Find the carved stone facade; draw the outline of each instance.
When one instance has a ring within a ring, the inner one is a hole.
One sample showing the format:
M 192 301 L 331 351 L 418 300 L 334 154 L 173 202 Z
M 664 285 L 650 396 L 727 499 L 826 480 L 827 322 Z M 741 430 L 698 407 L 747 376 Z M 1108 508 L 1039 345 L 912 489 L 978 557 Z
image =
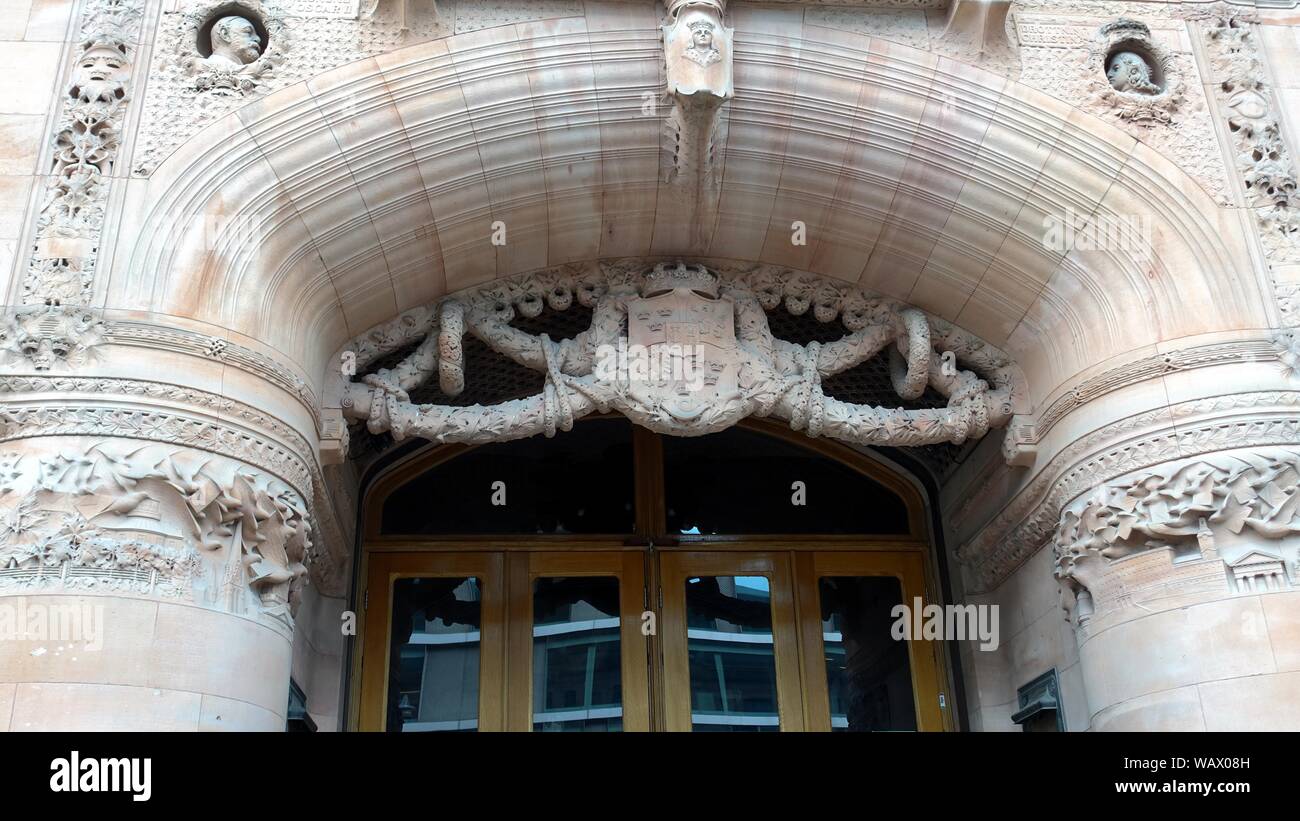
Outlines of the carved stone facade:
M 1070 729 L 1255 728 L 1267 703 L 1277 724 L 1300 726 L 1269 694 L 1291 688 L 1300 649 L 1275 616 L 1300 602 L 1300 260 L 1292 109 L 1300 102 L 1293 11 L 1226 3 L 1083 0 L 234 0 L 50 0 L 0 50 L 8 108 L 0 120 L 0 493 L 0 599 L 95 600 L 153 636 L 116 648 L 122 662 L 84 679 L 96 697 L 50 707 L 37 691 L 65 679 L 60 659 L 0 656 L 1 724 L 108 726 L 91 706 L 111 692 L 131 728 L 164 727 L 134 669 L 167 679 L 170 634 L 194 642 L 195 680 L 168 680 L 158 691 L 249 711 L 241 727 L 281 728 L 290 674 L 325 729 L 346 728 L 344 612 L 365 611 L 358 529 L 373 480 L 417 447 L 562 436 L 583 416 L 614 412 L 664 436 L 706 436 L 755 418 L 875 453 L 927 488 L 944 544 L 953 603 L 998 604 L 1007 615 L 1002 652 L 963 650 L 948 661 L 970 695 L 953 726 L 1013 730 L 1017 686 L 1056 666 Z M 1220 665 L 1225 624 L 1245 614 L 1263 626 L 1230 639 L 1238 655 Z M 1181 647 L 1148 668 L 1129 663 L 1147 647 Z M 475 386 L 495 367 L 510 378 L 493 392 Z M 179 725 L 211 728 L 197 700 Z M 1111 239 L 1106 224 L 1133 223 L 1141 236 Z

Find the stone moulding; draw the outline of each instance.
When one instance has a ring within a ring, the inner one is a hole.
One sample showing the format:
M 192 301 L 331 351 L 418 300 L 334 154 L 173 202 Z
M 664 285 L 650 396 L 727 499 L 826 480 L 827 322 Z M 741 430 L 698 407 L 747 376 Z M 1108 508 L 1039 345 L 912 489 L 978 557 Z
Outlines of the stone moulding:
M 992 590 L 1054 537 L 1062 511 L 1076 498 L 1114 478 L 1189 456 L 1252 446 L 1285 446 L 1300 442 L 1300 392 L 1279 391 L 1235 394 L 1188 401 L 1130 416 L 1082 436 L 1055 456 L 1043 470 L 968 541 L 957 550 L 957 556 L 966 568 L 972 594 Z
M 725 429 L 749 414 L 786 419 L 794 429 L 860 444 L 916 445 L 964 441 L 1009 423 L 1020 389 L 1018 372 L 1006 355 L 952 325 L 897 302 L 875 297 L 849 286 L 771 266 L 711 267 L 676 263 L 624 260 L 562 267 L 499 282 L 409 312 L 355 339 L 348 349 L 360 371 L 379 356 L 421 339 L 418 349 L 399 364 L 353 381 L 337 377 L 329 391 L 346 417 L 365 421 L 370 430 L 445 442 L 488 443 L 569 429 L 576 418 L 596 410 L 616 409 L 646 428 L 671 435 L 701 435 Z M 532 397 L 485 407 L 415 405 L 408 393 L 437 373 L 454 383 L 463 363 L 456 360 L 456 335 L 465 331 L 520 364 L 546 374 L 544 391 Z M 855 405 L 830 398 L 821 390 L 821 379 L 857 365 L 883 351 L 890 351 L 893 387 L 901 398 L 915 398 L 928 387 L 948 397 L 947 408 L 912 410 Z M 648 351 L 677 341 L 689 341 L 703 377 L 688 389 L 680 376 L 642 378 L 605 367 L 604 355 L 641 346 Z M 765 313 L 783 303 L 796 316 L 811 310 L 820 321 L 841 320 L 847 333 L 840 341 L 799 345 L 772 337 Z M 572 339 L 557 342 L 509 326 L 516 313 L 536 317 L 546 305 L 560 311 L 576 302 L 593 309 L 592 327 Z M 441 324 L 454 304 L 455 330 L 450 341 Z

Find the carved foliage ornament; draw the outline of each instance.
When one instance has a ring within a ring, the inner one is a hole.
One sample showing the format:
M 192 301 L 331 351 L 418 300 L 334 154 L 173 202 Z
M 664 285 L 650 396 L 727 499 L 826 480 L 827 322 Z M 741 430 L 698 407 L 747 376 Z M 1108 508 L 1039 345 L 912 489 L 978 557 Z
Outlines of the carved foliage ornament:
M 562 268 L 498 283 L 410 314 L 356 341 L 357 368 L 404 341 L 424 337 L 415 352 L 395 366 L 344 384 L 341 403 L 345 416 L 366 421 L 370 431 L 437 441 L 475 443 L 507 440 L 570 429 L 575 420 L 592 412 L 616 410 L 646 428 L 669 435 L 696 436 L 723 430 L 750 415 L 787 419 L 793 429 L 853 443 L 904 446 L 964 441 L 1006 424 L 1012 415 L 1013 368 L 1003 354 L 919 310 L 815 278 L 761 265 L 725 278 L 703 266 L 659 263 L 651 272 L 632 262 Z M 443 393 L 455 396 L 463 385 L 462 334 L 467 332 L 517 363 L 546 374 L 544 391 L 534 396 L 489 406 L 460 407 L 412 404 L 408 393 L 437 373 Z M 929 387 L 949 398 L 945 408 L 909 410 L 844 403 L 824 394 L 821 381 L 885 352 L 890 352 L 893 387 L 902 399 L 916 399 Z M 783 302 L 796 315 L 812 309 L 822 322 L 841 317 L 847 332 L 839 341 L 801 345 L 773 337 L 765 313 Z M 571 339 L 557 341 L 520 331 L 509 324 L 517 312 L 536 317 L 545 304 L 562 311 L 575 301 L 594 310 L 590 328 Z
M 1091 95 L 1099 105 L 1121 119 L 1139 126 L 1148 127 L 1173 123 L 1185 97 L 1182 78 L 1178 75 L 1173 57 L 1152 36 L 1150 29 L 1139 21 L 1121 18 L 1102 26 L 1092 44 L 1088 60 Z
M 120 130 L 126 106 L 135 39 L 141 18 L 140 0 L 91 0 L 85 11 L 76 47 L 76 59 L 54 136 L 50 176 L 38 212 L 33 255 L 23 282 L 23 302 L 33 303 L 51 299 L 84 304 L 89 302 L 108 185 L 120 146 Z
M 193 90 L 221 96 L 241 96 L 259 92 L 263 83 L 272 77 L 276 67 L 283 62 L 289 38 L 282 11 L 272 4 L 255 0 L 245 0 L 233 6 L 228 2 L 207 0 L 196 4 L 184 12 L 175 45 L 175 59 L 191 77 Z

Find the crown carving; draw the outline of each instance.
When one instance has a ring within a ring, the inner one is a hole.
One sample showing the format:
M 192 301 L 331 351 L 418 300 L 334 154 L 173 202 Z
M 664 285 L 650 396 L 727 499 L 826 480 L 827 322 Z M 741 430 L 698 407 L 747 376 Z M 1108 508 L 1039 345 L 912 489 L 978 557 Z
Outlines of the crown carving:
M 702 265 L 688 265 L 678 260 L 675 264 L 663 263 L 656 264 L 652 272 L 646 274 L 644 278 L 643 295 L 649 296 L 677 289 L 686 289 L 714 298 L 718 296 L 719 277 Z

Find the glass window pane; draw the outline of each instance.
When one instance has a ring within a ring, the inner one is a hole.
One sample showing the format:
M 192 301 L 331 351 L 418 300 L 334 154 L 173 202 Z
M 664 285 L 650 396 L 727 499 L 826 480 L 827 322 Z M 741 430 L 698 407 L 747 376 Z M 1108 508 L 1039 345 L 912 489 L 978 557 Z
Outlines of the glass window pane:
M 623 419 L 594 419 L 581 422 L 550 439 L 543 436 L 480 446 L 447 461 L 394 491 L 384 502 L 381 529 L 384 534 L 417 535 L 456 534 L 628 534 L 634 532 L 634 482 L 631 423 Z
M 825 577 L 818 580 L 832 727 L 832 731 L 916 731 L 916 719 L 907 641 L 892 638 L 893 608 L 903 602 L 901 583 L 894 577 L 869 576 L 865 577 Z
M 388 731 L 397 732 L 477 731 L 479 686 L 481 590 L 479 580 L 472 577 L 451 578 L 409 578 L 396 580 L 393 593 L 391 664 L 388 697 Z
M 619 581 L 613 577 L 543 577 L 535 580 L 533 590 L 533 676 L 534 730 L 557 732 L 613 732 L 623 730 L 619 602 Z
M 900 534 L 908 532 L 908 518 L 905 504 L 896 494 L 856 470 L 819 453 L 769 435 L 739 427 L 701 437 L 662 437 L 668 533 L 696 535 L 772 533 Z
M 775 731 L 779 729 L 770 587 L 769 580 L 762 576 L 689 577 L 686 582 L 687 630 L 691 697 L 692 727 L 693 731 Z

